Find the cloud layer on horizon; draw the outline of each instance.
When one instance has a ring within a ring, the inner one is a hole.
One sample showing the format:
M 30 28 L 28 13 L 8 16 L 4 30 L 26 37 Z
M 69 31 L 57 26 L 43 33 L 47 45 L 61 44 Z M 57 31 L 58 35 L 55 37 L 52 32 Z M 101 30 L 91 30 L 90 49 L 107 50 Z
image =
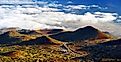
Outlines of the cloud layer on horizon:
M 89 5 L 91 6 L 81 5 L 74 6 L 72 5 L 64 6 L 60 4 L 49 4 L 47 5 L 42 7 L 38 7 L 34 6 L 34 7 L 30 5 L 29 7 L 29 5 L 27 6 L 28 5 L 13 7 L 15 6 L 8 6 L 6 5 L 0 6 L 0 28 L 1 28 L 18 27 L 24 29 L 47 29 L 45 28 L 51 29 L 56 28 L 56 29 L 60 28 L 70 30 L 74 30 L 80 27 L 83 27 L 88 25 L 93 26 L 104 31 L 108 31 L 114 34 L 119 36 L 120 33 L 121 35 L 121 30 L 118 29 L 121 29 L 121 25 L 114 22 L 114 21 L 118 19 L 118 16 L 120 19 L 121 15 L 120 17 L 117 13 L 96 12 L 92 13 L 91 12 L 87 12 L 82 15 L 79 15 L 70 13 L 58 12 L 62 9 L 55 8 L 51 8 L 48 6 L 56 6 L 54 7 L 62 6 L 66 8 L 67 9 L 84 9 L 84 8 L 86 9 L 92 7 L 102 8 L 100 6 L 96 5 Z M 118 21 L 120 21 L 119 19 Z

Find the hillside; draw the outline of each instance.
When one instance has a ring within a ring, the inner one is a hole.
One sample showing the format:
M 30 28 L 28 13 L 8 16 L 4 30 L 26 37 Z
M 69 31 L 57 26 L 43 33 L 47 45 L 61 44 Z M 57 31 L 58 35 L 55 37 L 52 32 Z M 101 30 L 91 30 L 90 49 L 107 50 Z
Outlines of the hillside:
M 85 40 L 98 39 L 110 39 L 113 37 L 111 35 L 104 33 L 93 27 L 89 26 L 86 27 L 77 29 L 78 30 L 66 32 L 62 32 L 57 34 L 51 35 L 49 36 L 55 39 L 63 41 L 68 41 L 66 42 L 71 41 L 80 41 Z
M 66 61 L 71 62 L 75 62 L 86 61 L 85 59 L 89 60 L 93 58 L 94 58 L 98 57 L 94 55 L 98 54 L 97 53 L 104 50 L 104 51 L 108 51 L 104 48 L 102 48 L 102 46 L 104 47 L 110 45 L 110 46 L 114 46 L 114 44 L 117 46 L 121 45 L 120 44 L 120 39 L 117 43 L 116 37 L 107 32 L 103 32 L 91 26 L 85 26 L 87 27 L 76 29 L 78 30 L 72 31 L 66 31 L 62 29 L 54 29 L 36 30 L 28 30 L 24 29 L 18 30 L 10 30 L 6 31 L 0 35 L 0 62 L 7 61 L 23 61 L 21 60 L 33 62 L 34 61 L 56 61 L 61 62 L 61 61 L 65 62 Z M 111 51 L 109 51 L 109 55 L 114 52 L 118 51 L 118 48 L 114 48 L 113 50 L 107 49 Z M 117 57 L 118 53 L 117 53 L 113 56 Z M 105 57 L 103 58 L 107 57 L 105 53 L 104 52 Z M 93 59 L 94 62 L 97 59 Z M 98 50 L 99 48 L 99 52 Z M 95 54 L 94 52 L 95 50 Z M 100 54 L 102 55 L 104 54 Z M 99 56 L 101 57 L 103 56 Z M 111 55 L 110 57 L 112 57 Z M 100 49 L 101 48 L 103 49 Z M 32 60 L 29 60 L 30 59 Z

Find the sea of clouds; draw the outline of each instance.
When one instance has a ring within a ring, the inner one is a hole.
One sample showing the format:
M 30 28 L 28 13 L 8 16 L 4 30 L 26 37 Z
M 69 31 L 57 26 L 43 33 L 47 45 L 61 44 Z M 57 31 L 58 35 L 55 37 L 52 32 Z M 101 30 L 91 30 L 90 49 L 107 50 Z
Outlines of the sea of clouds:
M 103 31 L 107 31 L 115 35 L 120 36 L 121 36 L 121 15 L 120 17 L 117 13 L 103 12 L 96 12 L 90 13 L 92 12 L 86 12 L 83 14 L 76 14 L 75 15 L 74 10 L 84 10 L 92 8 L 90 7 L 95 7 L 101 9 L 107 9 L 105 8 L 107 7 L 103 8 L 97 5 L 67 5 L 59 4 L 44 2 L 40 2 L 38 3 L 42 5 L 40 6 L 36 5 L 6 5 L 4 4 L 0 6 L 0 29 L 4 28 L 17 27 L 24 29 L 30 29 L 34 30 L 39 29 L 58 29 L 73 30 L 77 29 L 81 27 L 87 26 L 88 25 L 93 26 Z M 70 13 L 66 13 L 61 10 L 68 11 L 70 11 Z M 62 7 L 61 9 L 57 7 Z

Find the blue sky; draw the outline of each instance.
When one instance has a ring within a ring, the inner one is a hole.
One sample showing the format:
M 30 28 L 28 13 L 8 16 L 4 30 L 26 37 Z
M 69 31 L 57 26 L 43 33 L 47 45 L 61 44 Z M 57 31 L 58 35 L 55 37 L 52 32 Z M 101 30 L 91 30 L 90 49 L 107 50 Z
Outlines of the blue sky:
M 90 5 L 99 5 L 103 7 L 108 7 L 108 9 L 106 10 L 101 10 L 105 12 L 105 11 L 108 12 L 115 12 L 121 15 L 121 6 L 120 8 L 121 4 L 121 0 L 32 0 L 35 1 L 48 1 L 53 2 L 54 1 L 58 1 L 58 3 L 65 4 L 67 4 L 68 1 L 74 2 L 70 4 L 75 4 L 75 5 L 79 4 Z

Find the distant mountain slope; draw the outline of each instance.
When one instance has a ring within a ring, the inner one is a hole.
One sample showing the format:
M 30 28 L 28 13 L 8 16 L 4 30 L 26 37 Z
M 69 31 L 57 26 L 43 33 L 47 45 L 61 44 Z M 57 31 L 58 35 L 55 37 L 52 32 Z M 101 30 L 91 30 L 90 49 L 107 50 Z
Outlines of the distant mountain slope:
M 53 41 L 57 41 L 56 43 L 57 43 L 59 42 L 57 40 L 53 39 L 52 39 L 49 37 L 48 36 L 49 34 L 53 34 L 63 31 L 63 29 L 52 29 L 38 30 L 25 30 L 27 29 L 15 30 L 16 29 L 12 30 L 8 30 L 4 29 L 6 30 L 2 29 L 5 31 L 4 33 L 0 35 L 0 44 L 14 44 L 18 43 L 16 44 L 20 43 L 21 46 L 22 44 L 25 45 L 26 43 L 26 45 L 41 44 L 46 44 L 53 43 Z
M 6 32 L 0 35 L 0 44 L 11 44 L 20 43 L 21 45 L 24 44 L 28 45 L 37 44 L 43 44 L 43 43 L 45 44 L 52 43 L 56 44 L 60 44 L 64 42 L 79 41 L 88 40 L 103 39 L 110 39 L 113 37 L 110 35 L 102 32 L 97 29 L 93 28 L 95 27 L 88 26 L 87 27 L 81 28 L 77 30 L 73 31 L 65 31 L 65 32 L 61 29 L 44 30 L 24 30 L 26 29 L 19 30 L 15 30 Z
M 51 44 L 50 38 L 49 40 L 47 37 L 43 36 L 29 41 L 25 41 L 18 44 L 21 45 L 32 45 L 45 44 Z
M 18 42 L 16 41 L 21 41 L 21 39 L 14 37 L 13 36 L 18 35 L 20 35 L 16 32 L 9 31 L 11 32 L 7 32 L 5 33 L 0 35 L 0 44 L 10 44 Z
M 79 41 L 83 40 L 96 39 L 107 39 L 113 37 L 110 35 L 102 32 L 97 29 L 95 29 L 95 28 L 90 26 L 86 26 L 86 27 L 78 29 L 79 30 L 74 31 L 62 32 L 57 34 L 51 35 L 49 36 L 51 37 L 58 40 L 63 41 Z

